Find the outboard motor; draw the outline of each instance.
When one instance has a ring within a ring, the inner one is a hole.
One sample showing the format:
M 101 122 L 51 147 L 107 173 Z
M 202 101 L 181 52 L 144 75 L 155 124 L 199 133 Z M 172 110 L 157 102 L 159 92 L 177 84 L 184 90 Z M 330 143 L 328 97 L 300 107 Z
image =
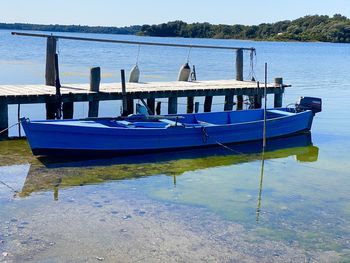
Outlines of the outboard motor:
M 310 110 L 315 114 L 322 111 L 322 99 L 313 97 L 301 97 L 299 101 L 296 105 L 296 111 L 299 112 L 303 111 Z

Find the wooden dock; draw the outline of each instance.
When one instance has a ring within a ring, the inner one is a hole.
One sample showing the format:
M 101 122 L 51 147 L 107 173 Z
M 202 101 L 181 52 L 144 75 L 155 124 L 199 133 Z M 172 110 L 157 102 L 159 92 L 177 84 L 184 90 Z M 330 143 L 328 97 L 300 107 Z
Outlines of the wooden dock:
M 136 83 L 126 83 L 126 87 L 127 91 L 126 96 L 130 99 L 154 99 L 159 98 L 182 97 L 211 96 L 235 96 L 244 95 L 248 96 L 263 95 L 263 90 L 264 84 L 260 84 L 260 88 L 258 88 L 257 82 L 248 81 L 226 80 L 212 80 L 210 81 L 202 81 L 186 82 L 182 81 L 166 82 Z M 54 86 L 42 85 L 0 85 L 0 102 L 8 104 L 19 104 L 46 103 L 55 102 L 56 89 Z M 101 83 L 98 91 L 90 91 L 90 84 L 66 84 L 61 86 L 61 91 L 63 102 L 99 101 L 108 100 L 122 100 L 123 96 L 121 83 Z M 267 94 L 282 94 L 288 85 L 279 86 L 272 83 L 267 85 Z
M 198 112 L 199 104 L 194 102 L 194 97 L 205 97 L 203 112 L 211 112 L 213 96 L 225 96 L 223 110 L 227 111 L 232 110 L 235 103 L 233 99 L 236 95 L 237 110 L 241 110 L 243 106 L 243 96 L 248 96 L 255 108 L 261 108 L 265 84 L 252 81 L 243 81 L 243 51 L 250 52 L 251 60 L 255 54 L 255 48 L 224 46 L 211 46 L 142 42 L 62 36 L 12 32 L 13 35 L 47 38 L 46 57 L 45 85 L 0 85 L 0 138 L 7 138 L 8 116 L 8 104 L 18 104 L 18 116 L 20 116 L 20 104 L 46 103 L 46 119 L 52 119 L 57 118 L 57 111 L 62 105 L 63 118 L 69 119 L 73 117 L 74 109 L 74 102 L 89 101 L 89 110 L 88 117 L 98 117 L 99 107 L 99 102 L 109 100 L 123 100 L 123 114 L 134 114 L 134 100 L 141 100 L 151 114 L 160 114 L 160 102 L 155 103 L 157 98 L 168 98 L 168 114 L 177 114 L 178 102 L 178 97 L 187 97 L 187 113 Z M 137 45 L 166 46 L 185 48 L 216 49 L 223 49 L 236 51 L 236 80 L 187 81 L 139 83 L 125 83 L 125 71 L 121 70 L 121 83 L 101 83 L 101 69 L 97 67 L 90 70 L 90 84 L 66 84 L 55 87 L 59 78 L 57 47 L 57 42 L 59 38 L 80 41 L 90 41 Z M 285 88 L 291 86 L 284 84 L 282 78 L 275 78 L 275 82 L 267 84 L 266 93 L 274 95 L 274 107 L 282 107 L 282 99 Z
M 99 101 L 114 100 L 122 100 L 126 97 L 129 110 L 128 113 L 134 113 L 134 100 L 141 99 L 146 99 L 148 106 L 154 114 L 161 110 L 156 108 L 155 98 L 168 98 L 168 113 L 173 114 L 177 114 L 177 98 L 182 97 L 187 97 L 187 112 L 190 113 L 194 111 L 194 97 L 205 97 L 203 112 L 211 112 L 212 100 L 213 96 L 225 96 L 225 102 L 222 110 L 232 110 L 234 105 L 234 96 L 237 96 L 237 110 L 242 109 L 243 103 L 243 96 L 248 96 L 254 98 L 255 107 L 261 107 L 261 99 L 264 93 L 264 84 L 251 81 L 223 80 L 214 80 L 210 81 L 199 81 L 187 82 L 183 81 L 167 82 L 135 83 L 126 83 L 126 93 L 123 94 L 122 83 L 105 83 L 99 84 L 99 91 L 94 91 L 90 84 L 68 84 L 62 85 L 61 90 L 63 106 L 63 118 L 72 118 L 74 110 L 74 102 L 78 102 L 89 101 L 89 117 L 98 117 Z M 46 115 L 48 119 L 53 118 L 54 114 L 51 105 L 55 105 L 56 99 L 56 89 L 54 86 L 42 85 L 0 85 L 0 130 L 8 128 L 8 105 L 13 104 L 28 104 L 45 103 L 47 111 Z M 269 83 L 267 86 L 267 94 L 274 94 L 274 107 L 282 107 L 282 96 L 286 87 L 291 86 L 277 83 Z M 7 137 L 8 133 L 4 133 L 1 137 Z

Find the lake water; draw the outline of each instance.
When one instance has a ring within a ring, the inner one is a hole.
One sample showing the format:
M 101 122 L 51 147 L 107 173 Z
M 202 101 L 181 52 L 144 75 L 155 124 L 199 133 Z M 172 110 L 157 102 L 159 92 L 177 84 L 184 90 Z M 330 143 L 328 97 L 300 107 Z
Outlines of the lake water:
M 242 154 L 233 154 L 221 148 L 215 149 L 90 161 L 73 160 L 69 163 L 58 160 L 37 159 L 32 156 L 25 140 L 0 141 L 0 262 L 139 262 L 196 262 L 201 261 L 224 262 L 348 262 L 350 258 L 350 118 L 347 110 L 350 94 L 350 46 L 345 44 L 311 43 L 258 42 L 229 40 L 153 38 L 115 35 L 68 34 L 80 36 L 130 40 L 252 47 L 258 49 L 255 70 L 257 79 L 262 81 L 264 63 L 268 62 L 270 82 L 275 77 L 283 76 L 285 82 L 294 86 L 286 89 L 284 104 L 295 102 L 299 96 L 315 96 L 323 98 L 323 111 L 315 117 L 311 135 L 306 134 L 286 139 L 269 141 L 267 152 L 262 156 L 259 144 L 237 145 L 234 149 Z M 59 40 L 61 83 L 75 83 L 88 82 L 90 66 L 102 66 L 102 82 L 118 82 L 120 69 L 130 70 L 137 60 L 138 46 Z M 44 84 L 45 52 L 46 44 L 44 39 L 11 36 L 9 31 L 0 31 L 0 84 Z M 182 48 L 151 47 L 141 46 L 139 60 L 142 81 L 167 81 L 176 79 L 179 68 L 187 59 L 189 50 Z M 190 63 L 196 65 L 198 80 L 229 79 L 235 76 L 235 52 L 199 50 L 193 49 L 190 53 Z M 45 117 L 44 105 L 21 105 L 21 115 L 35 119 Z M 117 115 L 120 109 L 120 102 L 102 102 L 100 116 Z M 86 117 L 88 109 L 86 103 L 76 103 L 75 117 Z M 17 121 L 17 105 L 10 105 L 10 124 Z M 213 110 L 223 110 L 222 98 L 214 98 Z M 245 78 L 249 75 L 249 53 L 245 57 Z M 16 135 L 18 127 L 10 130 L 10 135 Z M 268 97 L 269 106 L 274 98 Z M 183 104 L 179 112 L 186 111 Z M 262 157 L 265 166 L 262 172 Z

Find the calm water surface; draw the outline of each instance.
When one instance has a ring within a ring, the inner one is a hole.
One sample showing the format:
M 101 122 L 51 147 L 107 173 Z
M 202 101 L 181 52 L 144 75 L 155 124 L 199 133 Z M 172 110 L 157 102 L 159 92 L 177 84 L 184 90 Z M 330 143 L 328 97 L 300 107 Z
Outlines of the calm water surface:
M 219 148 L 204 150 L 90 161 L 37 159 L 32 156 L 25 140 L 0 141 L 0 261 L 15 262 L 99 262 L 176 261 L 253 262 L 348 262 L 350 258 L 350 150 L 350 119 L 347 109 L 350 92 L 350 46 L 341 44 L 313 43 L 285 43 L 195 39 L 142 38 L 133 36 L 97 35 L 105 38 L 198 44 L 256 47 L 258 54 L 254 71 L 258 80 L 263 80 L 263 63 L 268 62 L 270 79 L 279 76 L 294 86 L 286 91 L 284 103 L 294 102 L 300 95 L 323 97 L 324 111 L 315 117 L 312 133 L 281 140 L 268 141 L 268 152 L 261 153 L 261 144 L 234 145 L 235 153 Z M 120 68 L 130 69 L 136 62 L 138 47 L 59 40 L 61 83 L 79 83 L 88 81 L 90 66 L 102 66 L 102 82 L 118 82 Z M 9 31 L 0 31 L 0 84 L 44 83 L 45 40 L 11 36 Z M 145 47 L 141 46 L 139 58 L 142 81 L 175 81 L 179 67 L 187 60 L 189 49 Z M 235 53 L 223 51 L 190 50 L 190 63 L 196 65 L 198 79 L 233 79 Z M 33 118 L 45 118 L 44 105 L 22 105 L 21 115 Z M 99 116 L 117 115 L 121 104 L 117 102 L 104 102 Z M 88 109 L 86 103 L 77 103 L 74 117 L 86 117 Z M 9 106 L 11 124 L 16 122 L 17 106 Z M 222 97 L 214 100 L 214 110 L 222 110 Z M 249 75 L 249 54 L 245 54 L 245 76 Z M 18 128 L 13 128 L 9 134 L 16 135 Z M 96 35 L 72 34 L 80 36 L 92 36 Z M 186 111 L 183 105 L 179 111 Z

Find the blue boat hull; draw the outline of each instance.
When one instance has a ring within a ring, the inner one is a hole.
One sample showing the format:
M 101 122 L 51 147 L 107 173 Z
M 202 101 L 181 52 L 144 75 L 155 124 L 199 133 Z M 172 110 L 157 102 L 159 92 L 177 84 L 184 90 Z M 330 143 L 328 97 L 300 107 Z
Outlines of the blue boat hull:
M 163 120 L 158 121 L 135 121 L 128 119 L 121 121 L 114 119 L 76 120 L 33 121 L 25 120 L 22 124 L 34 155 L 86 154 L 91 155 L 111 155 L 154 152 L 213 146 L 219 144 L 238 143 L 251 141 L 262 140 L 263 134 L 263 110 L 254 110 L 213 113 L 187 114 L 175 115 L 179 118 L 175 122 L 172 115 L 164 116 Z M 310 130 L 314 114 L 310 110 L 298 113 L 291 113 L 282 109 L 269 111 L 266 127 L 266 138 L 273 138 L 286 136 Z

